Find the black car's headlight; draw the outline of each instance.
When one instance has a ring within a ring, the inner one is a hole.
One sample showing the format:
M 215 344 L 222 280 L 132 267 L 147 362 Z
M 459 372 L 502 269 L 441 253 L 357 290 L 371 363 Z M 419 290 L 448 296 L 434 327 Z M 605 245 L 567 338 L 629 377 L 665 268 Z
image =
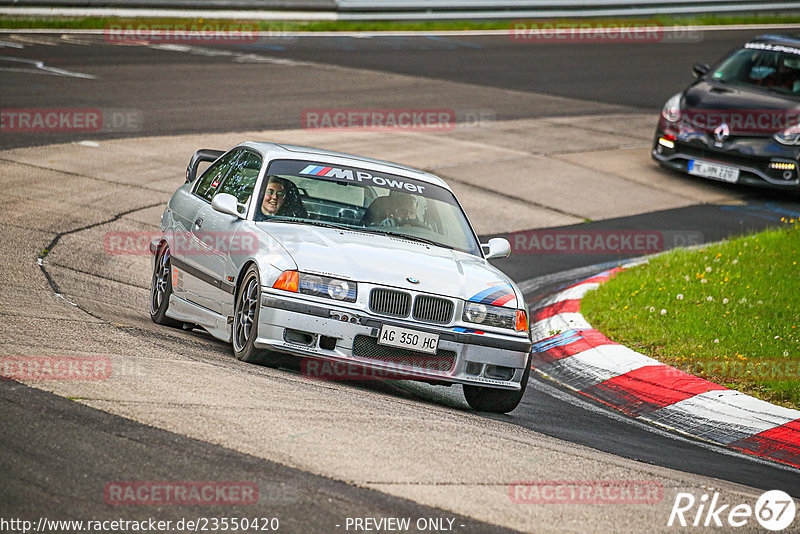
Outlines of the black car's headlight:
M 678 93 L 667 100 L 662 110 L 661 114 L 668 122 L 675 123 L 679 121 L 681 117 L 681 109 L 680 107 L 682 94 Z
M 296 271 L 284 271 L 273 286 L 273 288 L 315 296 L 329 298 L 340 301 L 349 302 L 355 302 L 357 295 L 357 283 L 355 282 L 324 276 L 304 273 Z
M 523 310 L 518 310 L 499 306 L 489 305 L 473 302 L 465 302 L 464 310 L 461 318 L 465 322 L 520 331 L 528 331 L 527 313 Z
M 800 145 L 800 128 L 793 127 L 774 134 L 773 139 L 779 143 L 785 145 Z

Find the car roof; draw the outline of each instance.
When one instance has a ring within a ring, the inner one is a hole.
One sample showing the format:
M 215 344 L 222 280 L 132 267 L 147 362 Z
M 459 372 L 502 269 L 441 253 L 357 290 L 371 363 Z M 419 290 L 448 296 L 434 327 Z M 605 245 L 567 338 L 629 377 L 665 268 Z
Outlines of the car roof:
M 775 34 L 762 34 L 751 40 L 748 42 L 764 42 L 772 44 L 781 44 L 796 47 L 800 47 L 800 36 L 795 35 Z
M 239 144 L 257 150 L 270 160 L 277 159 L 303 159 L 362 168 L 368 170 L 404 176 L 414 178 L 431 184 L 440 186 L 450 190 L 449 186 L 439 177 L 424 171 L 392 162 L 322 149 L 295 145 L 264 142 L 249 141 Z

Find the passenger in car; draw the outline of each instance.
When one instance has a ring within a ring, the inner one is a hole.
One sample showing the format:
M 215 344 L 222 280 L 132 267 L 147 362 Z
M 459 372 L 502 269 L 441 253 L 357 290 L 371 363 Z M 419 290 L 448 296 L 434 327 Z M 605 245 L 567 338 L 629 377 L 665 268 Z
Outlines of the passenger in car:
M 370 205 L 362 219 L 364 226 L 373 226 L 378 225 L 391 226 L 400 225 L 403 221 L 416 220 L 417 216 L 417 210 L 416 201 L 413 196 L 403 193 L 391 192 L 389 195 L 381 196 L 375 199 Z
M 308 218 L 308 213 L 302 202 L 298 188 L 291 180 L 276 176 L 269 176 L 260 209 L 261 214 L 265 216 L 280 216 L 304 218 Z

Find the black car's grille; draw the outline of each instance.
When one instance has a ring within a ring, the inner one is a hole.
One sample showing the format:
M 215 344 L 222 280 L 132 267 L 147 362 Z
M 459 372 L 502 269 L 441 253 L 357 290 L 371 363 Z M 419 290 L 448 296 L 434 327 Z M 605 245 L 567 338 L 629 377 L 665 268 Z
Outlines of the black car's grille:
M 760 157 L 745 156 L 735 152 L 720 151 L 716 151 L 687 144 L 680 144 L 680 152 L 684 155 L 701 159 L 715 160 L 728 162 L 735 165 L 754 168 L 762 170 L 766 169 L 766 163 L 768 163 L 768 158 Z
M 394 290 L 376 288 L 371 291 L 370 296 L 369 306 L 372 311 L 378 314 L 396 317 L 408 317 L 411 307 L 411 295 L 405 292 Z
M 363 335 L 357 335 L 354 340 L 353 353 L 355 357 L 363 358 L 392 364 L 393 368 L 400 374 L 404 371 L 419 369 L 443 372 L 447 372 L 453 369 L 457 354 L 453 351 L 441 349 L 434 354 L 430 354 L 404 349 L 379 345 L 376 338 Z
M 452 301 L 440 298 L 421 295 L 415 299 L 413 309 L 413 318 L 420 321 L 445 324 L 450 322 L 452 318 L 454 310 L 454 305 Z

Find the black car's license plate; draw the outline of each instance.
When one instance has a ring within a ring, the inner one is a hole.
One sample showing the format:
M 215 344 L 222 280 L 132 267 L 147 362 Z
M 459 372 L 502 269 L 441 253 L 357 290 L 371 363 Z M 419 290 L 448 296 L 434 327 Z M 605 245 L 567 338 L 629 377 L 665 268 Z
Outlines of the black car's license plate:
M 713 179 L 733 183 L 737 183 L 739 175 L 739 169 L 722 165 L 695 160 L 690 160 L 688 164 L 688 171 L 690 174 Z

